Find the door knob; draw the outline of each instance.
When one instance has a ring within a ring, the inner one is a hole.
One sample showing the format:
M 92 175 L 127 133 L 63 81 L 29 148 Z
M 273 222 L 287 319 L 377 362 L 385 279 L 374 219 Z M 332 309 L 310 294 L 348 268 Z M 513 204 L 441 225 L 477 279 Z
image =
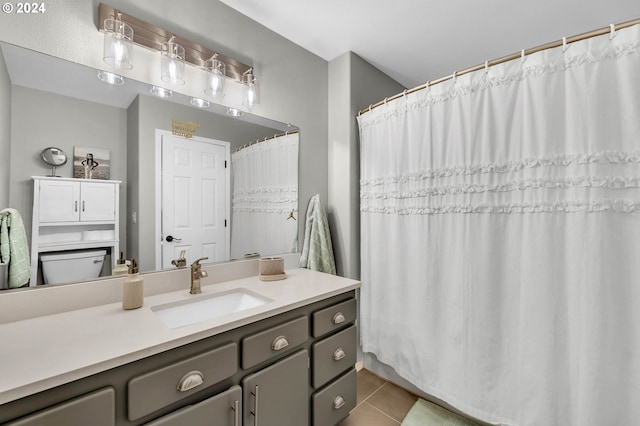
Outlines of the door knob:
M 180 242 L 183 240 L 176 238 L 172 237 L 174 236 L 169 235 L 164 239 L 168 242 L 177 241 L 175 242 Z

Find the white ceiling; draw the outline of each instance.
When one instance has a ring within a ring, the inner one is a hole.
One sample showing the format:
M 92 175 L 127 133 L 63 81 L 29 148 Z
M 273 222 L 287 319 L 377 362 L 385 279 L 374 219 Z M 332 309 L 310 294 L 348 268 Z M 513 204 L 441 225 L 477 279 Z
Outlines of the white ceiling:
M 472 66 L 526 49 L 624 21 L 640 18 L 640 0 L 362 0 L 220 0 L 224 3 L 306 49 L 328 61 L 348 51 L 352 51 L 406 87 L 410 88 Z

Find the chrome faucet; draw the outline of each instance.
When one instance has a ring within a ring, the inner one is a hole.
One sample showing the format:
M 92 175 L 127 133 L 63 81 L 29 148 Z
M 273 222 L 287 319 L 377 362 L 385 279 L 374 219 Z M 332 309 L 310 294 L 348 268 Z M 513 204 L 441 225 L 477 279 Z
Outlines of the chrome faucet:
M 201 293 L 201 286 L 200 279 L 208 276 L 207 272 L 202 270 L 202 266 L 199 262 L 203 260 L 207 260 L 209 257 L 205 257 L 195 260 L 191 265 L 191 283 L 190 294 L 197 294 Z
M 177 268 L 181 268 L 186 267 L 186 260 L 185 256 L 186 250 L 181 250 L 179 258 L 171 261 L 171 264 L 177 267 Z

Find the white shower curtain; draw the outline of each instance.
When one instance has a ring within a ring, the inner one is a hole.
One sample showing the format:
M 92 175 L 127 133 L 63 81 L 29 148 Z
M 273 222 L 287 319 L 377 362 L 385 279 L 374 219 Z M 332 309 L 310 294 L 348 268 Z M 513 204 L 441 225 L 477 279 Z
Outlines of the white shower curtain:
M 467 75 L 400 98 L 359 117 L 361 144 L 361 185 L 362 281 L 361 328 L 363 347 L 421 389 L 484 421 L 508 425 L 567 426 L 639 425 L 640 419 L 640 133 L 640 27 L 636 26 L 604 36 L 545 51 Z
M 264 255 L 288 253 L 297 251 L 298 215 L 298 133 L 293 133 L 277 137 L 251 145 L 232 154 L 233 195 L 232 204 L 231 237 L 231 258 L 241 258 L 248 254 L 257 253 Z

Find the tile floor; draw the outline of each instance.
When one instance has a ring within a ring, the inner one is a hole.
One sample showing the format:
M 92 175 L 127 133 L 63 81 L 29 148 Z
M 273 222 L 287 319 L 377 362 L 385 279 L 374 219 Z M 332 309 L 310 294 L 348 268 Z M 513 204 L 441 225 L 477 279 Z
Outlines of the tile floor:
M 363 369 L 357 373 L 357 405 L 348 418 L 342 421 L 338 426 L 399 426 L 406 415 L 417 399 L 415 395 L 375 375 L 367 370 Z

